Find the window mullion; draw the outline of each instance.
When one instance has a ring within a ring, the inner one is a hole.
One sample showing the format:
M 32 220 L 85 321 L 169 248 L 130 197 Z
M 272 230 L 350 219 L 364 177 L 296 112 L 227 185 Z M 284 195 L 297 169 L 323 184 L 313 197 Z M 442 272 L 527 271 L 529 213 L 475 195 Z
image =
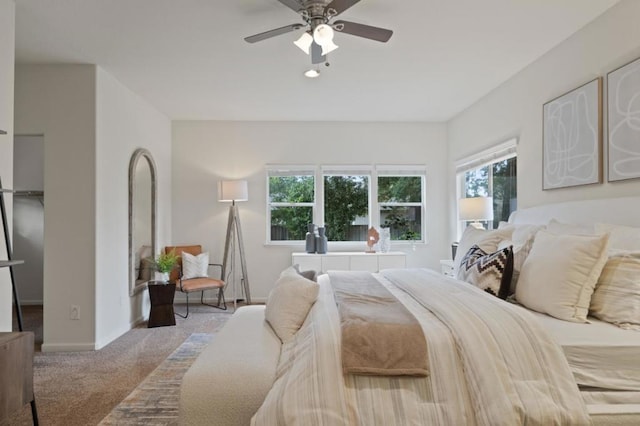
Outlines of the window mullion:
M 380 229 L 380 213 L 378 203 L 378 177 L 375 168 L 371 172 L 369 176 L 370 181 L 369 186 L 370 190 L 369 197 L 369 220 L 370 222 L 369 227 L 373 226 Z
M 320 226 L 324 226 L 325 221 L 324 216 L 324 176 L 320 168 L 316 168 L 315 175 L 315 197 L 314 219 L 314 223 Z

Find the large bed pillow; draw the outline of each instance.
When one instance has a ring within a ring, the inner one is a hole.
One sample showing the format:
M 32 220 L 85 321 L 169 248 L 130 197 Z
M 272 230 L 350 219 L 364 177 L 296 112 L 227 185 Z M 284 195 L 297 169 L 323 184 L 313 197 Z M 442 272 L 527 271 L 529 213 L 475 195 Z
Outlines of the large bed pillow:
M 591 235 L 595 234 L 595 230 L 593 225 L 572 224 L 568 223 L 561 222 L 555 219 L 551 219 L 546 226 L 546 230 L 553 233 L 558 234 L 578 234 Z
M 283 343 L 290 341 L 302 325 L 317 298 L 319 290 L 318 284 L 301 276 L 293 267 L 288 267 L 281 275 L 274 288 L 270 293 L 268 297 L 265 309 L 265 318 L 276 334 Z
M 571 234 L 561 235 L 542 230 L 537 234 L 530 252 L 523 265 L 515 292 L 516 300 L 526 307 L 564 320 L 575 322 L 585 322 L 594 288 L 607 259 L 607 249 L 608 235 L 578 235 Z
M 453 275 L 457 276 L 462 259 L 475 244 L 487 253 L 494 253 L 498 248 L 498 244 L 503 240 L 510 239 L 514 228 L 510 226 L 502 229 L 487 231 L 489 230 L 478 229 L 472 226 L 468 226 L 464 231 L 459 243 L 454 261 L 454 266 Z
M 489 293 L 504 299 L 508 296 L 513 270 L 513 254 L 512 247 L 507 247 L 492 253 L 487 253 L 478 246 L 474 245 L 463 258 L 457 276 L 458 279 L 469 283 Z
M 540 229 L 546 229 L 544 225 L 521 224 L 515 225 L 511 225 L 506 222 L 500 222 L 498 229 L 503 229 L 508 226 L 512 226 L 514 228 L 511 239 L 501 241 L 498 245 L 498 250 L 511 246 L 513 251 L 513 271 L 509 291 L 509 295 L 514 293 L 522 267 L 532 247 L 535 236 Z
M 590 313 L 601 320 L 615 324 L 623 328 L 630 328 L 640 330 L 640 252 L 620 252 L 610 255 L 600 275 L 591 301 Z
M 617 251 L 627 251 L 640 252 L 640 228 L 625 226 L 602 223 L 595 223 L 595 231 L 598 233 L 609 233 L 609 253 Z

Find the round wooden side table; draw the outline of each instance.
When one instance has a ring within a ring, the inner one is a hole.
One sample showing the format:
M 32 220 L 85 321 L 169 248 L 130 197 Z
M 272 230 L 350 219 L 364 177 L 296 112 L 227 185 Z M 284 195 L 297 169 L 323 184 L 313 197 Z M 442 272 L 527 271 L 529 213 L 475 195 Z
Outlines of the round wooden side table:
M 159 281 L 148 281 L 148 287 L 151 306 L 148 323 L 148 328 L 164 326 L 172 326 L 176 325 L 173 306 L 176 284 L 174 283 L 166 283 Z

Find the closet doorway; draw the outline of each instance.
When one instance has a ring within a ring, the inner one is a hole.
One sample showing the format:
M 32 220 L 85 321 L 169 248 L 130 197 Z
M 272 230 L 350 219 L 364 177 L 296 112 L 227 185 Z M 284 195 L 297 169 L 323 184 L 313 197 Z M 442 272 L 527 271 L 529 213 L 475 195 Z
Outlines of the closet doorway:
M 13 210 L 13 258 L 25 260 L 25 264 L 14 268 L 16 285 L 25 317 L 24 331 L 36 331 L 36 341 L 42 338 L 43 273 L 44 233 L 44 135 L 34 136 L 14 136 L 14 143 Z

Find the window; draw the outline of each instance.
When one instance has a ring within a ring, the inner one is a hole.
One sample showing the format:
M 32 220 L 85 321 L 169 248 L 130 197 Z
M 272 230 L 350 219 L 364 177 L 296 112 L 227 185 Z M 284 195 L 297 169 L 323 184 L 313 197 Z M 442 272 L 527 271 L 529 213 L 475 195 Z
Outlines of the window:
M 267 166 L 268 184 L 268 210 L 269 218 L 268 241 L 274 243 L 286 241 L 304 241 L 308 223 L 324 224 L 329 242 L 366 242 L 369 226 L 390 228 L 391 239 L 398 241 L 424 241 L 424 194 L 425 166 L 328 166 L 316 167 L 312 170 L 294 166 Z
M 369 202 L 369 175 L 359 174 L 325 174 L 323 178 L 324 200 L 324 222 L 328 241 L 366 241 L 368 229 L 370 225 Z
M 315 180 L 313 171 L 292 171 L 272 170 L 268 172 L 268 195 L 269 241 L 279 241 L 304 240 L 308 224 L 313 222 L 315 199 Z
M 510 215 L 517 207 L 517 171 L 516 140 L 514 139 L 491 149 L 459 162 L 456 168 L 458 173 L 458 179 L 460 186 L 460 198 L 477 197 L 493 197 L 493 221 L 481 222 L 487 229 L 496 229 L 500 221 L 507 221 Z
M 390 228 L 391 240 L 422 240 L 422 176 L 378 176 L 378 201 L 380 222 L 381 226 Z

